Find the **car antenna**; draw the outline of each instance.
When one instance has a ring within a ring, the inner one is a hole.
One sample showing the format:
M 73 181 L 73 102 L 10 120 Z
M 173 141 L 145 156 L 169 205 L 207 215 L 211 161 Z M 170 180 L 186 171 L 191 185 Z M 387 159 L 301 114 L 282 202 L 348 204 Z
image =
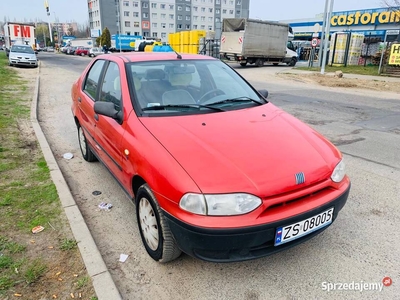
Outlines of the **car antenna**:
M 177 55 L 177 59 L 182 59 L 182 57 L 177 51 L 173 50 L 176 54 Z

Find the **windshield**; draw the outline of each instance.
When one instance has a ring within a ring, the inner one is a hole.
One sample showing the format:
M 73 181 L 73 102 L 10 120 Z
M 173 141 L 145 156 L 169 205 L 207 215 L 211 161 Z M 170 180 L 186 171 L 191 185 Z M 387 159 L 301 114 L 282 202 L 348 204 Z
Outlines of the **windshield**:
M 128 64 L 128 78 L 131 89 L 135 95 L 134 100 L 143 112 L 149 115 L 207 113 L 211 113 L 254 106 L 266 103 L 239 75 L 228 66 L 221 61 L 212 59 L 206 60 L 177 60 L 137 62 Z
M 14 44 L 11 48 L 11 52 L 23 53 L 34 54 L 34 53 L 33 49 L 29 46 L 15 45 Z

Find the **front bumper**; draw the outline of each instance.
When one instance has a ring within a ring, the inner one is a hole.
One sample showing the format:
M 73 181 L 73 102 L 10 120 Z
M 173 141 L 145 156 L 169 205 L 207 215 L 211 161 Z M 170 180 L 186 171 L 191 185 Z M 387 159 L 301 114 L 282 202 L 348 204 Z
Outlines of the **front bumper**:
M 14 59 L 10 58 L 9 60 L 10 64 L 17 65 L 33 66 L 37 66 L 38 65 L 38 61 L 36 60 L 28 60 L 18 59 Z
M 187 254 L 205 261 L 218 262 L 228 262 L 249 260 L 273 254 L 280 251 L 287 249 L 310 239 L 325 230 L 329 225 L 302 237 L 282 245 L 274 246 L 276 228 L 298 222 L 318 214 L 334 206 L 333 222 L 345 204 L 349 194 L 350 184 L 348 188 L 342 195 L 330 202 L 300 215 L 264 225 L 244 228 L 220 229 L 213 229 L 197 227 L 190 225 L 179 220 L 166 212 L 164 212 L 167 222 L 180 249 Z

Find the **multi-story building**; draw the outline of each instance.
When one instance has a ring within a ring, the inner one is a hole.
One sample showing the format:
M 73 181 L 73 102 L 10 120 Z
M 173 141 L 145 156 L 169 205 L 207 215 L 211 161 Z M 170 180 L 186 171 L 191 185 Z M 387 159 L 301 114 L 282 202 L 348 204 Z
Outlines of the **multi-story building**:
M 165 42 L 168 40 L 168 34 L 185 30 L 197 30 L 215 31 L 217 38 L 219 35 L 223 18 L 249 17 L 249 4 L 250 0 L 88 0 L 88 8 L 90 28 L 100 32 L 106 27 L 109 29 L 111 34 L 139 35 L 158 38 Z

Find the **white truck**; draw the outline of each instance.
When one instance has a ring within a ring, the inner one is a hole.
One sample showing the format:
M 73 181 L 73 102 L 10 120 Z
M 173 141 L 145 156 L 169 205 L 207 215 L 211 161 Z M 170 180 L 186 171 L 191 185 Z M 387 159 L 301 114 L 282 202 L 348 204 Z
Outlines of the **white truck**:
M 223 20 L 222 28 L 220 53 L 222 57 L 230 60 L 239 62 L 242 67 L 248 64 L 254 64 L 259 67 L 264 65 L 265 62 L 277 65 L 280 63 L 285 63 L 293 67 L 297 62 L 298 56 L 291 42 L 291 29 L 288 24 L 275 22 L 241 18 L 229 18 Z
M 19 23 L 9 22 L 4 24 L 4 33 L 6 53 L 8 54 L 12 45 L 14 44 L 29 45 L 35 50 L 36 48 L 36 38 L 35 25 L 32 23 Z

